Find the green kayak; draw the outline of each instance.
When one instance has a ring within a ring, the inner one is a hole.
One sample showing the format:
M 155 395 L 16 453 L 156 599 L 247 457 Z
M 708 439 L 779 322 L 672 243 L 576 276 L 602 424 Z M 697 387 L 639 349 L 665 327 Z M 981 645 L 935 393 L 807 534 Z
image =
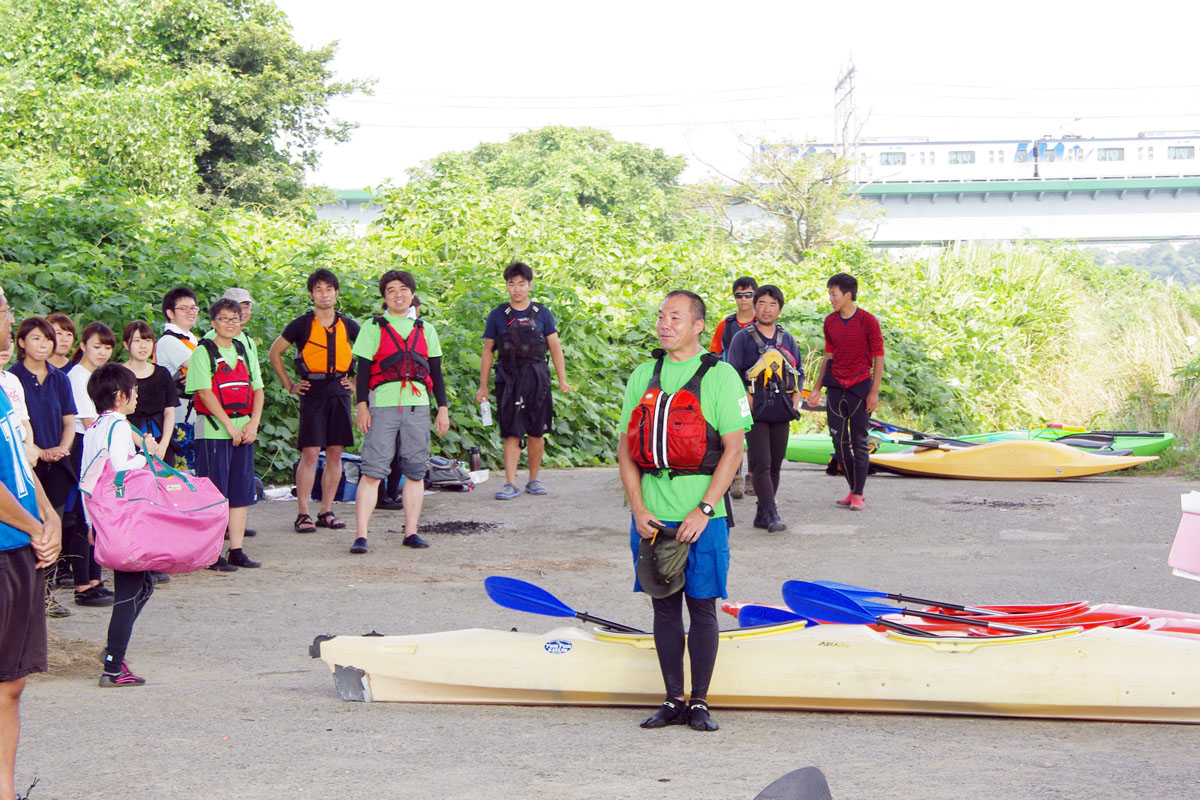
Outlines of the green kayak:
M 1172 433 L 1161 431 L 1094 431 L 1078 428 L 1047 427 L 1036 429 L 986 432 L 953 437 L 952 442 L 984 443 L 1005 440 L 1036 439 L 1054 441 L 1090 450 L 1126 450 L 1137 456 L 1157 455 L 1169 447 L 1176 440 Z M 829 463 L 833 450 L 831 439 L 827 434 L 794 434 L 789 436 L 785 459 L 790 461 L 823 465 Z M 912 445 L 910 441 L 892 442 L 880 431 L 872 431 L 870 439 L 878 453 L 898 452 Z M 897 438 L 908 438 L 898 433 Z

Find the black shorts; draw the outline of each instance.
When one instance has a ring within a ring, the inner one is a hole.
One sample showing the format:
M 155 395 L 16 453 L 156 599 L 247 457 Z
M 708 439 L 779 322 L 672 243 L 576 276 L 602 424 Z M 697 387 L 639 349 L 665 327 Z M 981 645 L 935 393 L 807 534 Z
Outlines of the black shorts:
M 299 413 L 298 448 L 336 446 L 349 447 L 354 444 L 353 426 L 351 420 L 351 405 L 349 395 L 327 395 L 310 397 L 306 394 L 301 396 Z
M 0 552 L 0 658 L 0 682 L 14 681 L 34 672 L 45 672 L 47 667 L 47 639 L 45 594 L 46 590 L 42 570 L 36 569 L 36 558 L 30 545 L 16 549 Z
M 56 509 L 62 509 L 71 494 L 72 490 L 77 488 L 78 479 L 74 473 L 70 456 L 57 462 L 47 462 L 39 460 L 34 469 L 35 473 L 42 485 L 50 505 Z

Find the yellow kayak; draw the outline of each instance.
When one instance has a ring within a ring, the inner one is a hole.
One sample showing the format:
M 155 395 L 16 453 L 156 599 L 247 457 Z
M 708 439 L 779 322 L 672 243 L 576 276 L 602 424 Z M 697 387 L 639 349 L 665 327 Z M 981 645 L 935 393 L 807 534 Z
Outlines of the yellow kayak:
M 729 708 L 864 711 L 1200 723 L 1200 682 L 1194 678 L 1200 659 L 1200 641 L 1126 629 L 1073 627 L 1027 635 L 992 637 L 919 637 L 852 624 L 807 625 L 803 622 L 723 632 L 709 695 L 712 705 Z M 656 707 L 661 702 L 663 687 L 652 635 L 563 627 L 541 634 L 475 629 L 411 635 L 318 637 L 309 652 L 328 664 L 340 695 L 346 700 L 442 703 Z
M 1054 442 L 1033 439 L 1029 440 L 1002 440 L 970 447 L 959 447 L 943 444 L 927 448 L 913 448 L 904 452 L 871 454 L 870 460 L 873 465 L 886 470 L 911 475 L 982 480 L 1058 480 L 1099 474 L 1124 469 L 1143 463 L 1156 460 L 1157 456 L 1101 455 Z

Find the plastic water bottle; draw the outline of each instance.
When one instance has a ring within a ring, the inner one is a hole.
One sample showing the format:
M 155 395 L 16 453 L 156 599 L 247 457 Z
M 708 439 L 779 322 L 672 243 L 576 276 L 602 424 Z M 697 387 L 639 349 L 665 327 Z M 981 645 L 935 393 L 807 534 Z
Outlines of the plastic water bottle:
M 492 426 L 492 418 L 490 405 L 489 401 L 485 400 L 480 403 L 480 413 L 481 421 L 484 426 Z

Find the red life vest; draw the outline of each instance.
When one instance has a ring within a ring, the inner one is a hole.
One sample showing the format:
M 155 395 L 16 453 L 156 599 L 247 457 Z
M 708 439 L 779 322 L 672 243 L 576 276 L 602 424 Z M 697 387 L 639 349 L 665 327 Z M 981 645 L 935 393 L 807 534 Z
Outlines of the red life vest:
M 644 472 L 660 473 L 666 470 L 670 476 L 694 474 L 712 475 L 723 451 L 719 434 L 703 415 L 700 398 L 702 380 L 708 370 L 721 361 L 714 353 L 703 353 L 699 367 L 686 384 L 674 393 L 666 393 L 661 389 L 660 375 L 665 355 L 664 350 L 656 349 L 653 354 L 657 359 L 652 377 L 639 403 L 632 412 L 627 430 L 627 439 L 633 461 Z
M 232 368 L 223 360 L 218 363 L 219 351 L 215 341 L 208 339 L 202 339 L 199 344 L 209 355 L 212 368 L 211 388 L 222 410 L 230 417 L 248 416 L 251 412 L 253 397 L 246 349 L 240 341 L 234 339 L 233 344 L 238 357 L 236 366 Z M 197 392 L 194 397 L 194 406 L 197 414 L 208 416 L 212 416 L 212 411 L 206 407 L 200 396 Z
M 369 377 L 369 388 L 373 390 L 380 385 L 391 382 L 399 382 L 403 385 L 413 382 L 422 382 L 429 391 L 433 389 L 433 381 L 429 371 L 428 348 L 421 319 L 416 319 L 407 340 L 402 341 L 385 317 L 377 316 L 372 319 L 381 328 L 380 343 L 372 362 Z

